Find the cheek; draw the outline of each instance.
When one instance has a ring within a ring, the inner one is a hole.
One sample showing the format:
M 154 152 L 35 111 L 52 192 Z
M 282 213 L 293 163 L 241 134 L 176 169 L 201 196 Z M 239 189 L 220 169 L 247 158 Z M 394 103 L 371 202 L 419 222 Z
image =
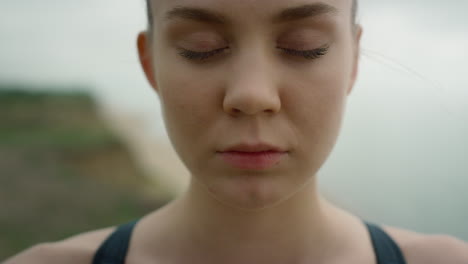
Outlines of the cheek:
M 329 81 L 326 86 L 321 86 L 320 89 L 315 90 L 313 86 L 303 88 L 311 90 L 307 93 L 301 93 L 302 96 L 292 99 L 291 97 L 291 105 L 290 110 L 291 118 L 296 126 L 295 136 L 299 138 L 305 155 L 310 155 L 311 152 L 315 156 L 321 156 L 325 157 L 328 154 L 335 142 L 339 132 L 343 114 L 343 110 L 345 105 L 345 97 L 338 92 L 339 90 L 335 83 Z M 335 93 L 330 91 L 335 89 Z M 329 89 L 326 91 L 321 89 Z
M 200 96 L 199 92 L 195 92 L 199 87 L 194 87 L 193 82 L 188 82 L 181 79 L 167 79 L 166 82 L 161 82 L 160 95 L 164 118 L 168 129 L 174 128 L 172 132 L 184 131 L 185 129 L 194 130 L 201 125 L 203 119 L 203 115 L 200 111 L 204 109 L 198 106 L 202 105 L 207 105 L 205 98 Z
M 314 160 L 319 161 L 323 160 L 328 155 L 336 141 L 340 128 L 344 110 L 346 103 L 346 93 L 348 85 L 350 81 L 350 63 L 340 58 L 340 54 L 336 54 L 310 67 L 300 71 L 288 72 L 287 76 L 289 76 L 284 83 L 284 92 L 283 99 L 284 107 L 289 109 L 288 117 L 295 126 L 294 136 L 301 140 L 300 152 L 309 158 L 311 152 L 315 156 Z
M 324 123 L 325 128 L 327 123 L 334 122 L 341 117 L 346 99 L 346 91 L 348 80 L 344 78 L 344 69 L 328 69 L 324 68 L 311 74 L 303 74 L 306 78 L 299 79 L 300 77 L 295 81 L 291 81 L 288 90 L 289 92 L 284 96 L 285 102 L 285 107 L 291 108 L 291 114 L 297 124 L 309 125 L 318 129 L 322 128 L 319 124 Z
M 216 103 L 217 97 L 213 81 L 208 78 L 203 78 L 198 74 L 187 71 L 183 74 L 174 67 L 167 67 L 160 74 L 161 77 L 158 82 L 159 90 L 159 95 L 164 119 L 169 136 L 176 149 L 183 151 L 181 148 L 196 149 L 196 143 L 202 141 L 203 133 L 212 122 L 216 116 L 217 111 L 220 112 L 216 108 L 218 104 Z

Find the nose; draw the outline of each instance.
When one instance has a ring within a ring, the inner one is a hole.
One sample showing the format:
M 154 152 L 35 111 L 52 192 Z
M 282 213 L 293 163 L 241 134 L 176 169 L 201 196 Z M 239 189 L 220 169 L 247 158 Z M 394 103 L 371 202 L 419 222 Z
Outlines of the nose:
M 281 102 L 278 88 L 276 87 L 272 64 L 267 57 L 257 50 L 257 52 L 251 52 L 243 57 L 245 58 L 239 58 L 233 65 L 233 69 L 230 75 L 230 79 L 227 83 L 223 103 L 224 112 L 234 116 L 243 115 L 257 115 L 262 113 L 266 113 L 270 114 L 277 113 L 281 110 Z

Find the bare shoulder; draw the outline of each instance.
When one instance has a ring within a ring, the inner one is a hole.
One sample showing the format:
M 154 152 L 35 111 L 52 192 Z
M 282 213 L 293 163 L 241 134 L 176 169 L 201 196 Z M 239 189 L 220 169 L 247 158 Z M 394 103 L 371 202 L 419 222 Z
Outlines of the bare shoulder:
M 444 264 L 448 263 L 453 264 L 468 264 L 468 243 L 453 237 L 446 235 L 427 235 L 393 227 L 389 227 L 385 226 L 384 228 L 388 233 L 396 242 L 401 248 L 408 264 Z
M 11 258 L 6 260 L 3 264 L 31 264 L 29 263 L 41 264 L 45 263 L 50 264 L 61 263 L 78 264 L 91 263 L 95 252 L 100 245 L 115 229 L 114 227 L 105 228 L 80 234 L 61 241 L 48 243 L 43 243 L 32 247 Z

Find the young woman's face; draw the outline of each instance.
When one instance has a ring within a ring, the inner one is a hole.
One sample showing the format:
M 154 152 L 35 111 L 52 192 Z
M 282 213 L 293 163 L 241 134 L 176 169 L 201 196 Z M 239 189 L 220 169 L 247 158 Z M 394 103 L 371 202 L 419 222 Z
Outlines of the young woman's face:
M 143 66 L 150 81 L 160 97 L 165 123 L 171 140 L 178 154 L 191 173 L 196 186 L 210 193 L 219 200 L 238 207 L 254 209 L 272 205 L 292 195 L 313 178 L 331 152 L 337 138 L 347 97 L 353 86 L 356 74 L 360 30 L 353 31 L 351 23 L 351 0 L 158 0 L 153 2 L 154 23 L 152 32 L 148 39 L 140 34 L 139 45 Z M 276 147 L 276 152 L 261 152 L 274 149 L 261 144 Z

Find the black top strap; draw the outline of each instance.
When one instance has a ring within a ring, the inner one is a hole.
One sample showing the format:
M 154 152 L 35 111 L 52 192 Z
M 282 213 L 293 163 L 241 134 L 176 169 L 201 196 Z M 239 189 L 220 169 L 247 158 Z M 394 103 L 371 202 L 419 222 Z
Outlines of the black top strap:
M 133 221 L 128 223 L 120 226 L 107 238 L 97 251 L 94 257 L 92 264 L 124 264 L 133 230 L 138 220 Z
M 107 238 L 97 251 L 94 257 L 92 264 L 125 264 L 126 257 L 133 230 L 138 220 L 133 221 L 120 226 Z M 365 222 L 371 237 L 371 238 L 378 264 L 407 264 L 399 247 L 389 235 L 378 226 L 370 223 Z
M 376 225 L 365 222 L 366 225 L 369 231 L 377 259 L 377 264 L 407 264 L 404 258 L 400 248 L 395 242 L 386 232 Z

